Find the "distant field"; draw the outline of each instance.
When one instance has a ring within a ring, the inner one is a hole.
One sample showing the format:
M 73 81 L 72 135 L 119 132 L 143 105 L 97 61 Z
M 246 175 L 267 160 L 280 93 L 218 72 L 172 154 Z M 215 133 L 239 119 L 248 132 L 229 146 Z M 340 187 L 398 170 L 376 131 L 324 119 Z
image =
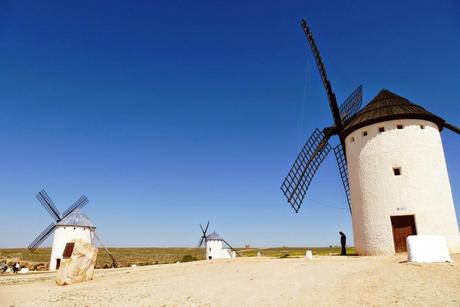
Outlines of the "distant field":
M 189 255 L 203 261 L 205 252 L 204 248 L 108 248 L 116 259 L 120 266 L 129 266 L 133 264 L 140 265 L 145 265 L 171 263 L 181 261 L 185 255 Z M 277 248 L 257 249 L 258 248 L 244 249 L 241 248 L 237 249 L 242 256 L 251 257 L 256 256 L 258 251 L 264 256 L 285 258 L 283 257 L 300 257 L 304 256 L 307 249 L 312 250 L 314 255 L 321 255 L 336 254 L 340 253 L 340 248 L 336 247 L 328 248 L 287 247 L 286 247 Z M 19 249 L 0 249 L 0 262 L 5 261 L 20 261 L 32 264 L 43 263 L 47 264 L 50 258 L 51 248 L 39 248 L 33 254 L 27 249 L 21 248 Z M 96 267 L 100 268 L 111 264 L 111 259 L 101 247 L 97 259 Z M 354 255 L 354 248 L 348 248 L 347 252 Z

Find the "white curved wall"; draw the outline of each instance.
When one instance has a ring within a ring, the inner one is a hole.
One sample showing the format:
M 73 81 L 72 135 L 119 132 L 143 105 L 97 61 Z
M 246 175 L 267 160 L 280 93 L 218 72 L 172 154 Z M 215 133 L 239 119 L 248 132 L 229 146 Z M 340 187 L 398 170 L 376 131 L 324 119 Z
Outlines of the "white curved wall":
M 347 136 L 345 140 L 351 193 L 353 230 L 357 254 L 366 255 L 391 254 L 395 253 L 390 216 L 405 215 L 415 215 L 415 219 L 417 234 L 434 234 L 443 235 L 447 240 L 450 252 L 460 252 L 460 238 L 456 216 L 440 134 L 436 124 L 423 120 L 394 120 L 371 125 L 360 129 Z M 401 167 L 401 176 L 394 176 L 393 167 Z M 379 132 L 379 127 L 385 127 L 385 132 Z M 397 125 L 403 125 L 403 129 L 397 129 Z M 367 136 L 363 136 L 363 131 L 367 131 Z
M 81 239 L 91 244 L 93 243 L 93 234 L 89 227 L 58 226 L 54 233 L 53 243 L 49 268 L 50 271 L 56 270 L 57 259 L 61 259 L 66 244 L 73 239 Z
M 228 249 L 223 249 L 223 242 L 220 240 L 207 240 L 206 243 L 206 260 L 213 259 L 232 258 L 231 250 L 230 252 Z

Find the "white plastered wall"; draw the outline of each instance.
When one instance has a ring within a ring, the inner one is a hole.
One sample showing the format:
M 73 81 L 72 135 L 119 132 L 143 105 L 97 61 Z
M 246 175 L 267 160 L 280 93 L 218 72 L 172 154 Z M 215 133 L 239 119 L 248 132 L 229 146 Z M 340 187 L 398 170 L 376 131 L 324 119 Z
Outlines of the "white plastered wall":
M 65 247 L 68 242 L 74 239 L 81 239 L 91 244 L 93 243 L 93 233 L 89 227 L 67 226 L 58 226 L 54 233 L 52 249 L 50 261 L 49 270 L 52 271 L 56 270 L 57 259 L 61 259 Z
M 209 258 L 211 255 L 212 259 L 232 258 L 231 250 L 230 252 L 228 249 L 223 248 L 223 241 L 219 240 L 207 240 L 206 243 L 206 259 L 208 260 L 211 258 Z
M 352 217 L 355 246 L 358 254 L 365 255 L 394 254 L 394 248 L 392 228 L 390 216 L 405 215 L 414 215 L 417 233 L 430 235 L 435 234 L 445 236 L 450 252 L 460 252 L 460 237 L 440 134 L 437 126 L 432 122 L 421 120 L 406 120 L 388 121 L 370 125 L 355 131 L 345 138 L 352 206 Z M 392 169 L 401 167 L 401 176 L 395 176 Z M 379 127 L 385 127 L 385 132 L 379 132 Z M 397 129 L 397 125 L 403 125 L 403 129 Z M 366 130 L 367 136 L 362 135 Z

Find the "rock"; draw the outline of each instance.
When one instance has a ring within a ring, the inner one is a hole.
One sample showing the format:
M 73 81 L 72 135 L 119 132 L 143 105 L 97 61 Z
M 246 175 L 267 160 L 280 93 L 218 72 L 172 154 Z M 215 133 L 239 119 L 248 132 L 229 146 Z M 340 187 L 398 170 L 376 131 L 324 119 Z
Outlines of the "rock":
M 61 263 L 57 274 L 56 281 L 56 285 L 67 285 L 89 280 L 91 280 L 93 276 L 95 263 L 97 258 L 98 249 L 87 242 L 80 239 L 75 239 L 67 243 Z M 73 242 L 73 251 L 71 245 Z

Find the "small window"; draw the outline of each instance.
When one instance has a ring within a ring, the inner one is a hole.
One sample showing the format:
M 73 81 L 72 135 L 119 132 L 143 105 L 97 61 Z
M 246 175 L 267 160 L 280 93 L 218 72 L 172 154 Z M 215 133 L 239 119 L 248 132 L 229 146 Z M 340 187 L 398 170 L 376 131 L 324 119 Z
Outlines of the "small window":
M 379 127 L 378 130 L 380 132 L 384 132 L 385 130 L 385 128 L 383 127 Z
M 73 229 L 76 230 L 75 226 Z
M 397 129 L 403 129 L 403 125 L 397 125 Z
M 421 130 L 422 129 L 425 129 L 425 126 L 424 125 L 420 125 Z
M 351 137 L 351 142 L 354 142 L 355 141 L 354 137 Z
M 367 131 L 364 131 L 362 134 L 363 137 L 368 135 Z
M 401 174 L 401 168 L 399 167 L 397 168 L 393 168 L 394 175 L 396 176 L 400 176 Z
M 211 251 L 211 248 L 209 248 L 209 251 Z

